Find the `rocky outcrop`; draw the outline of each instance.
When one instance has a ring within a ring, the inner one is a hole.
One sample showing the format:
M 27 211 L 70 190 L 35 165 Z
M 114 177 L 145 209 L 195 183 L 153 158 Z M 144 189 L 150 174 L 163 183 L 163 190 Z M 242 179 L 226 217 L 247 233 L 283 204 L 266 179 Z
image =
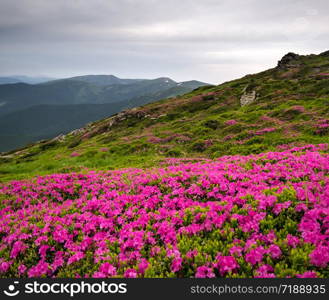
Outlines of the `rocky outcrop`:
M 300 57 L 300 55 L 290 52 L 288 53 L 282 57 L 283 58 L 279 61 L 278 62 L 277 68 L 280 69 L 284 69 L 295 68 L 300 66 L 300 64 L 298 61 L 298 60 Z
M 166 114 L 156 115 L 157 116 L 149 114 L 147 111 L 139 110 L 136 108 L 133 109 L 121 112 L 114 116 L 109 119 L 109 121 L 108 126 L 111 127 L 127 119 L 132 119 L 130 118 L 138 119 L 140 120 L 144 118 L 148 118 L 152 120 L 156 120 L 162 117 L 166 116 Z
M 248 105 L 256 101 L 257 95 L 255 90 L 249 91 L 248 92 L 245 88 L 243 95 L 240 98 L 240 105 L 243 106 Z
M 64 141 L 66 136 L 63 134 L 61 134 L 57 136 L 50 141 L 59 142 L 63 142 Z

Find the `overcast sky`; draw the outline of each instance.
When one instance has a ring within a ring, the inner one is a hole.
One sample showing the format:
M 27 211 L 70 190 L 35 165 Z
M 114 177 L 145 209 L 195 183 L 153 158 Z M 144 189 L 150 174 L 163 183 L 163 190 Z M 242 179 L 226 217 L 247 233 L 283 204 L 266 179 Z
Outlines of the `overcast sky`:
M 195 79 L 212 83 L 218 83 L 273 67 L 284 54 L 291 51 L 301 54 L 319 53 L 329 49 L 329 0 L 89 0 L 0 0 L 0 75 L 22 74 L 36 76 L 43 75 L 55 77 L 66 77 L 85 74 L 112 74 L 125 78 L 152 78 L 167 76 L 178 81 Z

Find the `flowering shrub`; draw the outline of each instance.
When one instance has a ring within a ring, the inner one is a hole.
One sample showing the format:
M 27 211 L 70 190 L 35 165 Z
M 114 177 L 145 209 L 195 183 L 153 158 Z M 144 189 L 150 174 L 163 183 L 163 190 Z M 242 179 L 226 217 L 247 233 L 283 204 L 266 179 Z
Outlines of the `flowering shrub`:
M 262 135 L 267 133 L 272 132 L 276 130 L 276 128 L 265 128 L 258 130 L 252 133 L 255 135 Z
M 233 120 L 228 120 L 224 122 L 225 125 L 230 126 L 234 125 L 238 123 L 237 121 L 232 119 Z
M 329 131 L 329 120 L 325 119 L 322 119 L 318 121 L 315 125 L 315 134 L 322 135 L 324 135 L 328 133 Z
M 235 135 L 229 134 L 231 135 L 226 135 L 223 139 L 223 141 L 228 141 L 233 139 L 234 137 L 235 139 Z
M 325 77 L 329 76 L 329 73 L 320 73 L 316 75 L 321 76 Z
M 172 141 L 175 140 L 179 143 L 182 143 L 187 142 L 191 140 L 191 138 L 187 136 L 179 134 L 170 134 L 172 135 L 163 138 L 155 137 L 153 136 L 148 139 L 148 143 L 149 142 L 153 144 L 167 143 Z
M 80 156 L 80 153 L 76 152 L 73 152 L 69 155 L 72 157 L 76 157 Z
M 209 160 L 185 163 L 179 160 L 177 164 L 148 170 L 127 169 L 105 172 L 90 171 L 86 173 L 56 174 L 36 178 L 32 180 L 15 181 L 0 185 L 0 277 L 261 277 L 329 277 L 329 155 L 322 152 L 328 149 L 327 145 L 310 146 L 247 156 L 225 156 L 213 161 Z
M 305 107 L 301 105 L 294 105 L 296 106 L 292 106 L 290 109 L 290 110 L 301 113 L 305 112 Z

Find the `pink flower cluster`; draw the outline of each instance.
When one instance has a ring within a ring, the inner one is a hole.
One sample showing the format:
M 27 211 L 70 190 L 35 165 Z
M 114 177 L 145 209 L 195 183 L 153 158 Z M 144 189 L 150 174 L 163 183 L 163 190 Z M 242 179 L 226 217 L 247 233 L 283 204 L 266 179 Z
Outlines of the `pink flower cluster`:
M 76 152 L 73 152 L 69 155 L 72 157 L 76 157 L 80 156 L 80 153 Z
M 87 173 L 55 174 L 30 180 L 14 181 L 0 185 L 0 277 L 146 277 L 150 276 L 205 277 L 227 277 L 234 276 L 263 277 L 291 276 L 296 277 L 317 277 L 329 267 L 329 155 L 323 152 L 328 150 L 328 145 L 323 145 L 294 148 L 281 152 L 272 152 L 246 156 L 225 156 L 213 161 L 205 160 L 184 163 L 180 160 L 166 167 L 145 170 L 139 169 L 126 169 L 104 172 L 91 171 Z M 292 265 L 297 269 L 281 270 L 280 266 Z M 300 255 L 295 266 L 294 255 Z
M 270 128 L 264 128 L 253 132 L 254 135 L 262 135 L 267 133 L 272 132 L 276 130 L 276 128 L 268 127 Z
M 223 123 L 227 126 L 230 126 L 234 125 L 238 123 L 236 120 L 232 119 L 233 120 L 228 120 Z
M 294 105 L 296 106 L 292 106 L 290 109 L 290 110 L 295 111 L 302 113 L 305 112 L 305 107 L 301 105 Z
M 328 133 L 329 131 L 329 120 L 325 119 L 320 119 L 322 120 L 318 120 L 318 121 L 315 125 L 315 134 L 323 135 Z
M 167 143 L 172 141 L 175 140 L 180 143 L 183 143 L 191 140 L 191 138 L 185 135 L 177 134 L 171 134 L 170 136 L 164 137 L 162 138 L 153 136 L 148 139 L 148 142 L 155 144 Z
M 325 119 L 320 119 L 322 120 L 319 120 L 317 124 L 317 128 L 321 128 L 320 129 L 324 128 L 328 128 L 329 126 L 329 120 Z

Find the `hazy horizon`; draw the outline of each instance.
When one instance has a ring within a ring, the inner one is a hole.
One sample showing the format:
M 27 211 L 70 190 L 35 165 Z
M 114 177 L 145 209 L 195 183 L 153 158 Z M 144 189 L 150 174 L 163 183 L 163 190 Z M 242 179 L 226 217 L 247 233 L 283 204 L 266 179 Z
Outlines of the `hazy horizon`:
M 274 67 L 279 59 L 288 52 L 294 52 L 300 54 L 316 54 L 328 50 L 329 40 L 329 7 L 326 1 L 288 0 L 284 2 L 277 0 L 262 1 L 252 0 L 223 1 L 207 0 L 202 1 L 186 0 L 177 1 L 169 0 L 165 2 L 158 0 L 131 0 L 113 1 L 97 0 L 93 1 L 79 0 L 74 1 L 62 0 L 53 1 L 43 0 L 2 0 L 0 4 L 0 76 L 10 76 L 18 74 L 34 77 L 64 78 L 89 74 L 112 74 L 121 78 L 147 78 L 169 77 L 176 81 L 196 80 L 216 84 Z
M 199 81 L 196 79 L 192 79 L 180 81 L 173 78 L 169 76 L 162 76 L 150 78 L 139 78 L 132 76 L 128 77 L 124 77 L 118 76 L 115 74 L 95 74 L 97 73 L 91 74 L 74 74 L 70 76 L 66 76 L 66 75 L 58 77 L 54 77 L 46 75 L 40 74 L 42 75 L 36 75 L 16 74 L 4 74 L 4 75 L 0 73 L 0 77 L 15 78 L 26 77 L 32 79 L 37 79 L 41 78 L 45 79 L 54 80 L 67 79 L 75 77 L 86 76 L 114 76 L 121 79 L 129 79 L 148 80 L 152 80 L 160 78 L 167 78 L 167 77 L 177 82 L 184 82 L 194 80 Z

